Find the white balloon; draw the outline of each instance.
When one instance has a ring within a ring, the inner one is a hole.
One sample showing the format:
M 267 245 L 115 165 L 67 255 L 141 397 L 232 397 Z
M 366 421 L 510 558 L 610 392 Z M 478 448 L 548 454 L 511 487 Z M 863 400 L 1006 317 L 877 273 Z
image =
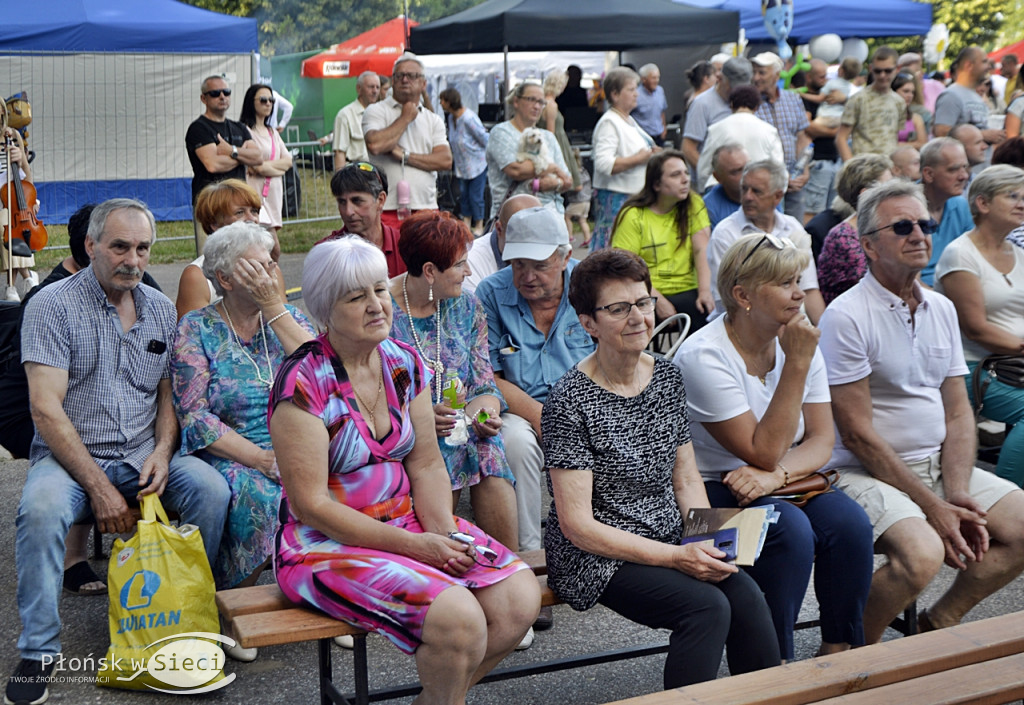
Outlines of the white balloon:
M 809 43 L 809 49 L 811 56 L 831 64 L 837 61 L 841 56 L 843 48 L 843 41 L 837 34 L 829 33 L 813 37 Z
M 869 53 L 868 46 L 865 41 L 859 38 L 848 38 L 842 41 L 842 46 L 841 57 L 853 56 L 862 62 L 867 60 Z

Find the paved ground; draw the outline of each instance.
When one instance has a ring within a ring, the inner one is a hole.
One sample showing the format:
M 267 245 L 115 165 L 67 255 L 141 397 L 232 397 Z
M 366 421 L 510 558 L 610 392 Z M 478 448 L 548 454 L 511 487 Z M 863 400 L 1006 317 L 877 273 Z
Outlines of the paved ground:
M 662 655 L 642 659 L 480 686 L 470 692 L 468 702 L 474 705 L 505 705 L 509 703 L 557 703 L 561 705 L 590 705 L 661 690 Z M 313 643 L 263 649 L 255 662 L 248 664 L 229 663 L 227 671 L 238 674 L 234 684 L 202 698 L 209 703 L 317 703 L 316 654 Z M 511 655 L 506 663 L 523 664 L 574 654 L 665 641 L 666 636 L 632 624 L 599 607 L 585 613 L 575 613 L 566 606 L 555 607 L 555 629 L 539 634 L 532 649 Z M 0 461 L 0 506 L 6 507 L 8 520 L 0 524 L 0 593 L 7 597 L 0 600 L 0 670 L 13 671 L 18 661 L 16 642 L 21 626 L 16 607 L 16 577 L 14 569 L 14 515 L 27 468 L 27 461 Z M 102 657 L 108 645 L 107 600 L 102 597 L 87 598 L 64 595 L 61 602 L 63 651 L 68 658 Z M 74 681 L 52 685 L 50 702 L 71 704 L 102 703 L 113 705 L 181 702 L 180 696 L 148 695 L 97 688 L 89 681 L 95 670 L 65 673 Z M 373 688 L 415 680 L 413 661 L 377 637 L 369 638 L 370 683 Z M 969 614 L 969 621 L 1024 609 L 1024 579 L 1019 578 Z M 172 299 L 181 265 L 154 265 L 150 270 Z M 797 633 L 797 659 L 810 658 L 818 647 L 817 629 Z M 334 648 L 336 680 L 344 686 L 350 685 L 351 653 Z M 289 287 L 299 285 L 302 255 L 285 255 L 281 261 Z M 921 601 L 927 606 L 952 578 L 952 571 L 945 569 Z M 813 589 L 805 604 L 805 618 L 814 615 Z M 96 572 L 106 573 L 105 561 L 93 562 Z

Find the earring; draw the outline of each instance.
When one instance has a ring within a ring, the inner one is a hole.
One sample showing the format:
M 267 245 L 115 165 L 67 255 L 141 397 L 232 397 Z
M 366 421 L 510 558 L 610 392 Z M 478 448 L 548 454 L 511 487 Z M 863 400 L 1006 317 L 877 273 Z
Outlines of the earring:
M 749 315 L 751 310 L 751 307 L 748 305 L 745 310 L 746 314 Z
M 428 294 L 428 302 L 433 302 L 434 299 L 432 287 L 432 284 L 429 285 Z

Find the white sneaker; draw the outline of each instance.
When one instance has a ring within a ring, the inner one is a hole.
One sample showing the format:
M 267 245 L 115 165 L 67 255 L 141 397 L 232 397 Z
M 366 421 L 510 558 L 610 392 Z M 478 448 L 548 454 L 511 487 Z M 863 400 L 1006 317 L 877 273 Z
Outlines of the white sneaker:
M 334 643 L 340 647 L 346 649 L 350 650 L 354 649 L 354 639 L 352 635 L 342 635 L 334 638 Z
M 29 270 L 29 274 L 27 278 L 19 278 L 16 284 L 16 287 L 21 298 L 24 298 L 30 290 L 39 284 L 39 279 L 38 275 L 35 271 Z
M 237 643 L 233 646 L 225 646 L 224 649 L 225 654 L 234 660 L 242 662 L 252 662 L 258 657 L 258 649 L 254 647 L 252 648 L 243 648 Z
M 531 626 L 519 644 L 515 648 L 516 651 L 520 651 L 528 649 L 533 644 L 535 637 L 534 629 Z
M 5 300 L 11 302 L 20 302 L 21 298 L 17 290 L 16 286 L 7 286 L 5 292 Z

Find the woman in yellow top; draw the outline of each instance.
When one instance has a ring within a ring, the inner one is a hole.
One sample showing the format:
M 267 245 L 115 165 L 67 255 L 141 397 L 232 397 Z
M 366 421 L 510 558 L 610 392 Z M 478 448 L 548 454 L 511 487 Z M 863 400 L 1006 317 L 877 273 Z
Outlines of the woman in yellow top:
M 611 245 L 636 253 L 644 259 L 650 271 L 653 287 L 652 294 L 658 297 L 656 315 L 660 321 L 678 312 L 689 314 L 691 321 L 691 332 L 703 326 L 714 305 L 711 289 L 711 276 L 706 257 L 706 248 L 710 235 L 710 222 L 702 197 L 690 192 L 689 170 L 680 151 L 666 150 L 651 157 L 647 164 L 644 188 L 624 203 L 615 220 Z

